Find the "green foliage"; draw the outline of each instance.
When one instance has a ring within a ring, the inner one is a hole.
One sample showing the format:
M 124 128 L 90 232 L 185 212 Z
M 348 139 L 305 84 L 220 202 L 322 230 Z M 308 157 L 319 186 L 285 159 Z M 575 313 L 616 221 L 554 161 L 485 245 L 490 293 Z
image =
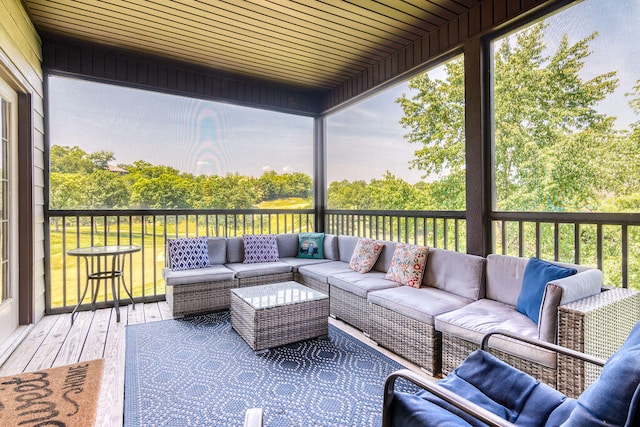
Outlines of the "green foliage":
M 263 201 L 293 198 L 310 199 L 313 193 L 312 178 L 302 173 L 286 173 L 280 175 L 272 171 L 266 172 L 258 179 L 231 173 L 226 176 L 195 176 L 181 172 L 173 167 L 152 164 L 143 160 L 136 161 L 131 165 L 119 164 L 128 173 L 124 175 L 108 171 L 108 164 L 116 159 L 111 152 L 101 151 L 89 154 L 76 147 L 53 146 L 51 150 L 50 209 L 122 209 L 131 208 L 154 209 L 180 209 L 185 208 L 208 209 L 244 209 L 254 207 Z
M 55 145 L 51 147 L 50 154 L 50 173 L 57 173 L 87 174 L 92 172 L 94 168 L 94 164 L 86 152 L 76 146 L 72 147 Z
M 629 183 L 629 171 L 639 163 L 627 163 L 612 181 L 609 165 L 629 158 L 629 143 L 613 129 L 613 119 L 597 112 L 595 106 L 617 88 L 616 72 L 606 72 L 587 81 L 580 77 L 586 58 L 590 55 L 589 44 L 598 34 L 593 34 L 571 45 L 564 35 L 555 53 L 545 57 L 544 33 L 548 25 L 540 23 L 516 34 L 515 41 L 507 38 L 501 42 L 494 56 L 495 178 L 497 208 L 501 210 L 556 211 L 598 210 L 604 194 L 616 192 Z M 463 58 L 446 63 L 446 76 L 444 80 L 432 79 L 425 73 L 412 79 L 409 86 L 418 92 L 413 97 L 403 96 L 397 100 L 405 113 L 400 123 L 410 132 L 405 136 L 410 143 L 421 144 L 412 165 L 430 175 L 440 176 L 431 186 L 431 195 L 440 195 L 439 200 L 452 199 L 451 208 L 461 208 L 464 198 L 464 111 Z

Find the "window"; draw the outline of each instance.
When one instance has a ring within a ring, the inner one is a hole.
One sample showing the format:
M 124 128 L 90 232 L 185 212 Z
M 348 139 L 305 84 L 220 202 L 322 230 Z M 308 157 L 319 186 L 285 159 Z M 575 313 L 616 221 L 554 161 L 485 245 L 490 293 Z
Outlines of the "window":
M 637 1 L 620 1 L 612 8 L 610 2 L 599 0 L 585 1 L 517 31 L 493 42 L 494 121 L 496 209 L 500 211 L 637 212 L 640 207 L 640 182 L 636 177 L 640 166 L 640 115 L 640 47 L 636 42 L 635 30 L 640 9 Z
M 418 210 L 465 210 L 464 77 L 464 59 L 460 56 L 332 115 L 327 118 L 327 148 L 328 208 L 333 209 Z
M 163 209 L 196 208 L 236 209 L 257 207 L 306 208 L 312 205 L 313 125 L 312 118 L 130 88 L 50 75 L 49 79 L 50 125 L 50 209 Z

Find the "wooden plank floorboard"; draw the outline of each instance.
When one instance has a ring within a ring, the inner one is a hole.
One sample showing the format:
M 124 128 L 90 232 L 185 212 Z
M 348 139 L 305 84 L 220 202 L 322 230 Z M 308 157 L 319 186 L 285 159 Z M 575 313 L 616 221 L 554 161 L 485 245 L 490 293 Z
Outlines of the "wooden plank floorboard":
M 32 359 L 25 369 L 28 372 L 51 368 L 71 329 L 70 319 L 70 315 L 66 314 L 54 326 L 41 347 L 39 347 Z M 91 320 L 92 312 L 80 312 L 75 319 L 74 327 L 80 323 L 86 323 Z
M 127 315 L 127 311 L 123 309 L 121 322 L 116 322 L 115 310 L 110 318 L 103 356 L 105 361 L 99 400 L 98 410 L 96 416 L 96 426 L 102 426 L 107 427 L 116 426 L 121 426 L 123 421 L 124 379 L 125 357 L 125 332 Z
M 162 317 L 158 305 L 155 301 L 154 303 L 148 303 L 144 304 L 145 323 L 162 320 Z
M 70 326 L 68 333 L 52 365 L 53 366 L 61 366 L 78 362 L 88 336 L 95 314 L 96 312 L 86 311 L 84 312 L 80 312 L 75 319 L 73 326 Z
M 86 361 L 96 359 L 103 358 L 104 354 L 107 337 L 113 310 L 109 309 L 102 309 L 95 312 L 92 322 L 87 335 L 85 343 L 78 361 Z
M 14 352 L 2 366 L 0 369 L 0 376 L 4 376 L 16 374 L 24 372 L 27 366 L 35 354 L 47 338 L 56 323 L 64 321 L 62 316 L 44 316 L 34 327 L 27 338 L 18 346 Z
M 168 303 L 165 301 L 162 301 L 158 302 L 158 307 L 160 311 L 163 320 L 172 319 L 173 317 L 171 310 Z

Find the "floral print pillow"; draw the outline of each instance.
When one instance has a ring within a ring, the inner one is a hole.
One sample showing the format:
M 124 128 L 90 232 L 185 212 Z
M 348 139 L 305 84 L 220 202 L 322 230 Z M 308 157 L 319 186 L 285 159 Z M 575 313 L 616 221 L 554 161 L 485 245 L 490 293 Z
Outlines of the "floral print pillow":
M 393 281 L 416 288 L 419 288 L 421 285 L 427 258 L 428 248 L 424 246 L 412 245 L 411 244 L 397 243 L 394 251 L 389 270 L 385 276 L 385 279 Z
M 360 273 L 367 273 L 372 269 L 378 258 L 383 248 L 383 244 L 375 240 L 363 238 L 359 238 L 357 242 L 348 267 Z

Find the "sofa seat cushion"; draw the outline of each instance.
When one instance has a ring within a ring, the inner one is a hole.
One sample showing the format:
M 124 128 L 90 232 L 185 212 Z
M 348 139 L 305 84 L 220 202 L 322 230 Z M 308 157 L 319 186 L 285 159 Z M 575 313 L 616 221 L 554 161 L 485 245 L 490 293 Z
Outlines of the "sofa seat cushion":
M 277 261 L 279 262 L 265 262 L 245 264 L 243 263 L 236 263 L 226 264 L 226 267 L 236 272 L 236 277 L 239 279 L 260 276 L 285 273 L 291 272 L 291 266 L 283 262 Z
M 285 258 L 280 258 L 280 262 L 283 262 L 291 266 L 293 271 L 296 272 L 298 271 L 299 267 L 307 265 L 320 264 L 330 262 L 330 260 L 324 259 L 312 259 L 306 258 L 289 257 Z
M 531 319 L 520 313 L 512 306 L 488 299 L 481 299 L 456 310 L 445 313 L 436 317 L 435 326 L 437 330 L 475 343 L 480 344 L 485 334 L 499 330 L 504 330 L 527 338 L 538 339 L 538 327 Z M 539 348 L 534 348 L 527 344 L 498 336 L 491 339 L 489 346 L 552 368 L 556 368 L 556 360 L 555 353 Z
M 325 263 L 317 263 L 304 265 L 298 268 L 298 273 L 302 276 L 317 280 L 318 281 L 324 283 L 328 283 L 329 276 L 340 273 L 344 273 L 353 271 L 348 266 L 348 262 L 338 261 L 330 261 Z
M 369 292 L 385 289 L 399 287 L 399 283 L 384 279 L 386 273 L 382 272 L 373 271 L 364 274 L 353 271 L 335 274 L 329 277 L 328 283 L 331 285 L 366 299 Z
M 210 282 L 234 280 L 235 272 L 221 265 L 215 265 L 210 267 L 195 269 L 175 271 L 168 268 L 163 269 L 162 274 L 166 285 L 170 286 L 185 285 Z
M 457 309 L 469 304 L 474 301 L 442 290 L 428 287 L 416 288 L 405 286 L 371 292 L 366 296 L 369 302 L 383 307 L 418 321 L 434 326 L 434 316 Z

